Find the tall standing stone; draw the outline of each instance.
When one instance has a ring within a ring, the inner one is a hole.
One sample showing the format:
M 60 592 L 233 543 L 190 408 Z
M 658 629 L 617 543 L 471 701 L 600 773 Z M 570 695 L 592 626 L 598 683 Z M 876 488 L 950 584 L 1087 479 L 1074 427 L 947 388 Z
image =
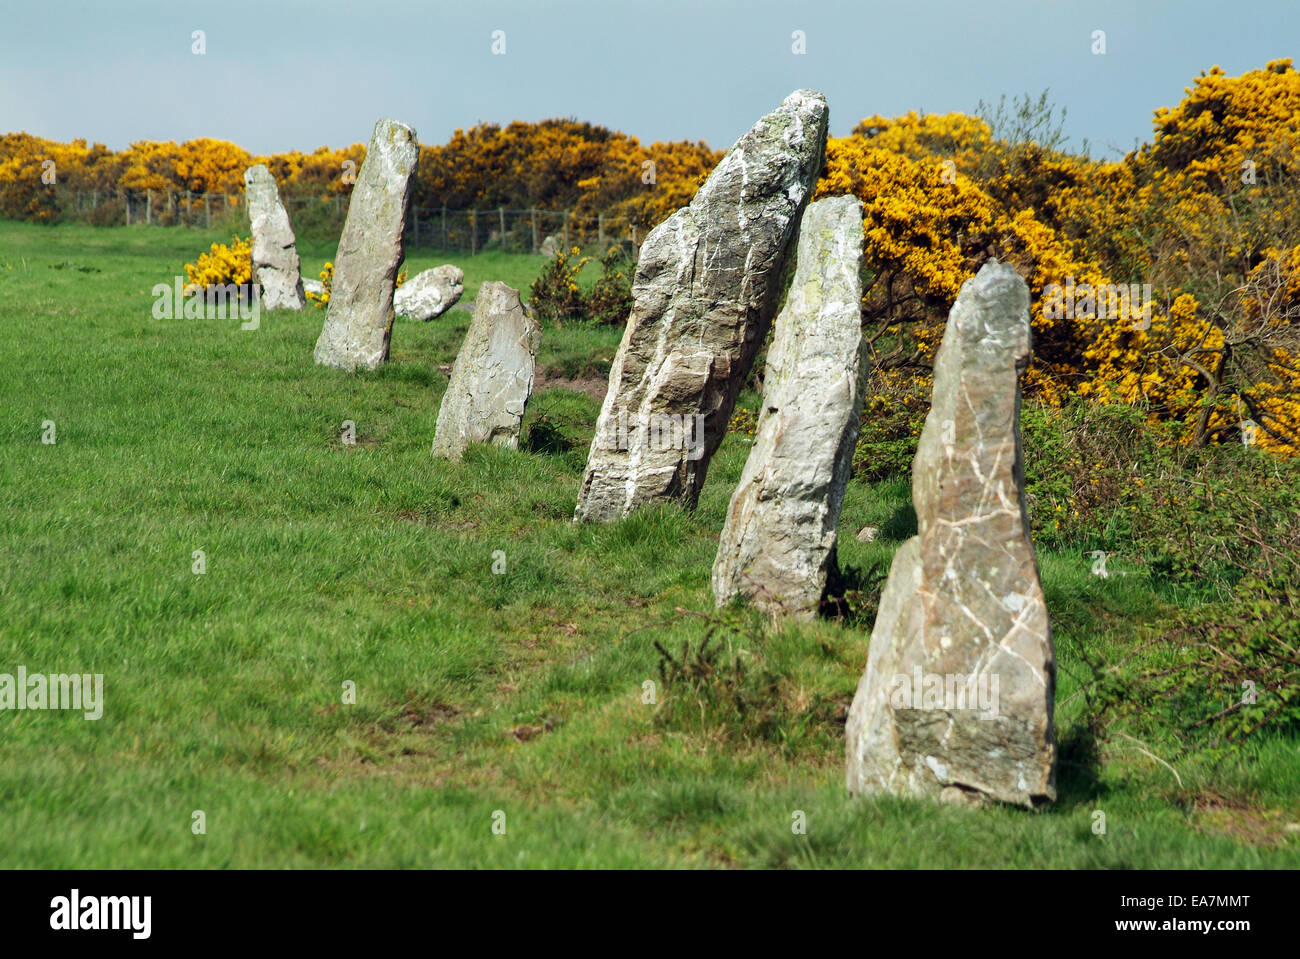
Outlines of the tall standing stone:
M 862 398 L 861 267 L 864 236 L 861 203 L 853 197 L 840 197 L 811 203 L 804 214 L 798 237 L 795 269 L 785 305 L 776 319 L 765 370 L 763 404 L 752 449 L 729 507 L 713 570 L 713 590 L 719 607 L 739 594 L 765 612 L 806 617 L 816 614 L 835 555 L 836 531 L 857 437 Z
M 1023 498 L 1023 464 L 1019 431 L 1020 379 L 1031 354 L 1028 288 L 1011 266 L 991 262 L 963 286 L 950 316 L 934 367 L 934 395 L 913 466 L 913 497 L 919 530 L 895 555 L 869 646 L 868 662 L 849 713 L 847 728 L 847 784 L 851 793 L 886 792 L 960 802 L 993 800 L 1029 806 L 1055 798 L 1053 717 L 1055 665 L 1052 637 Z
M 439 411 L 432 453 L 458 461 L 471 443 L 486 443 L 517 447 L 524 410 L 532 390 L 541 329 L 529 308 L 523 304 L 518 291 L 501 282 L 486 282 L 480 288 L 471 325 L 460 350 Z
M 579 521 L 609 521 L 648 503 L 675 499 L 693 507 L 703 484 L 710 459 L 723 438 L 735 400 L 776 312 L 791 242 L 822 161 L 829 113 L 822 94 L 800 89 L 762 119 L 733 146 L 689 204 L 651 231 L 642 247 L 633 284 L 634 305 L 612 367 L 575 514 Z M 702 424 L 702 435 L 686 437 L 687 424 Z M 676 442 L 646 442 L 651 435 L 678 437 Z
M 287 213 L 280 199 L 274 178 L 266 166 L 259 164 L 247 169 L 244 175 L 246 198 L 252 237 L 252 264 L 255 277 L 261 289 L 261 305 L 269 309 L 285 308 L 297 310 L 303 307 L 305 300 L 295 239 Z
M 387 361 L 394 313 L 392 305 L 396 276 L 404 255 L 404 231 L 419 153 L 415 130 L 387 118 L 377 122 L 353 190 L 336 258 L 326 321 L 315 348 L 315 362 L 346 370 L 375 369 Z

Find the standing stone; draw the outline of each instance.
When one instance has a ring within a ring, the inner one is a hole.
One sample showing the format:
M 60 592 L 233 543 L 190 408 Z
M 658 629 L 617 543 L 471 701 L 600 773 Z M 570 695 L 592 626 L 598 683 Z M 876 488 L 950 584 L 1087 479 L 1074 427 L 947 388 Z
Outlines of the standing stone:
M 742 477 L 730 503 L 713 570 L 713 590 L 719 607 L 739 594 L 767 613 L 812 617 L 820 605 L 829 567 L 835 560 L 836 532 L 845 489 L 850 475 L 862 401 L 861 267 L 864 236 L 861 203 L 851 196 L 818 201 L 807 208 L 799 231 L 794 276 L 783 308 L 775 321 L 773 342 L 767 354 L 762 411 Z
M 634 304 L 613 366 L 574 517 L 580 521 L 610 521 L 650 502 L 677 500 L 693 508 L 705 479 L 709 461 L 724 436 L 735 400 L 776 312 L 791 242 L 822 162 L 829 113 L 822 94 L 800 89 L 762 119 L 734 145 L 690 202 L 649 233 L 642 247 L 633 284 Z M 676 444 L 648 442 L 655 435 L 679 437 Z M 698 424 L 694 438 L 685 436 L 687 423 Z
M 560 248 L 559 242 L 554 235 L 547 235 L 541 245 L 540 250 L 541 254 L 549 258 L 553 258 L 558 255 Z
M 501 282 L 486 282 L 480 288 L 471 325 L 460 350 L 439 411 L 432 450 L 434 454 L 459 461 L 470 443 L 489 443 L 516 448 L 526 404 L 531 393 L 541 330 L 530 309 L 522 303 L 518 291 Z
M 895 555 L 870 642 L 868 660 L 847 720 L 847 784 L 851 793 L 887 792 L 959 802 L 999 801 L 1029 806 L 1055 798 L 1053 715 L 1055 672 L 1053 642 L 1023 498 L 1023 465 L 1019 431 L 1020 379 L 1030 357 L 1029 292 L 1013 268 L 993 262 L 964 284 L 952 311 L 934 367 L 934 395 L 913 466 L 913 497 L 919 530 Z
M 404 255 L 404 231 L 419 153 L 415 130 L 391 119 L 378 120 L 355 184 L 334 263 L 334 274 L 325 323 L 315 348 L 315 362 L 346 370 L 375 369 L 388 360 L 393 313 L 392 307 L 396 276 Z
M 428 321 L 440 316 L 453 306 L 463 294 L 464 271 L 453 265 L 445 265 L 426 270 L 407 280 L 394 294 L 394 310 L 397 315 L 423 321 Z
M 255 277 L 261 289 L 261 305 L 269 309 L 301 309 L 305 304 L 304 291 L 300 274 L 300 262 L 288 215 L 280 199 L 274 178 L 266 166 L 259 164 L 246 170 L 244 177 L 247 207 L 250 219 L 252 239 L 252 264 Z

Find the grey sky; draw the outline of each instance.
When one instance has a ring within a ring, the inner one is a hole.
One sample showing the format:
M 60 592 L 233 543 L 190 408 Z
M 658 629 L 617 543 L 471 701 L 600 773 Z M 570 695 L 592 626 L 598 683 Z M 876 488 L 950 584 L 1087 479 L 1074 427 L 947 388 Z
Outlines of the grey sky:
M 1218 63 L 1233 75 L 1298 52 L 1300 0 L 1224 4 L 1221 0 L 943 0 L 739 2 L 735 0 L 219 0 L 119 0 L 115 2 L 0 0 L 0 132 L 21 130 L 62 141 L 81 136 L 119 149 L 138 139 L 227 138 L 258 154 L 365 141 L 377 116 L 389 115 L 415 126 L 423 143 L 443 143 L 457 127 L 568 115 L 651 140 L 702 139 L 723 148 L 793 89 L 810 86 L 827 94 L 835 136 L 872 113 L 972 111 L 978 100 L 1051 88 L 1052 100 L 1068 109 L 1067 133 L 1092 140 L 1095 155 L 1149 138 L 1152 109 L 1176 102 L 1198 72 Z M 191 32 L 206 31 L 206 56 L 191 54 Z M 1094 29 L 1106 31 L 1107 55 L 1091 53 Z M 791 53 L 793 30 L 806 31 L 806 55 Z M 492 54 L 492 31 L 506 33 L 506 55 Z

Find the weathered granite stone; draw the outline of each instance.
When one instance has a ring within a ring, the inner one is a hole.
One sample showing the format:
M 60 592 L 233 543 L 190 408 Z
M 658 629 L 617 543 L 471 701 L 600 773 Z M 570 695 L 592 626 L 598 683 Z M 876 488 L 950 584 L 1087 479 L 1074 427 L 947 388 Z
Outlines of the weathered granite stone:
M 547 235 L 540 246 L 540 253 L 549 258 L 553 258 L 559 254 L 560 246 L 558 239 L 553 235 Z
M 1013 268 L 992 262 L 964 285 L 951 313 L 934 368 L 934 395 L 913 466 L 913 496 L 919 531 L 895 554 L 872 635 L 867 664 L 847 720 L 847 784 L 851 793 L 887 792 L 961 802 L 999 801 L 1030 806 L 1055 798 L 1053 716 L 1055 665 L 1052 638 L 1023 499 L 1023 465 L 1019 433 L 1020 377 L 1030 357 L 1029 292 Z
M 419 153 L 415 130 L 391 119 L 378 120 L 353 190 L 337 254 L 326 320 L 315 349 L 315 362 L 350 371 L 377 368 L 388 360 L 393 313 L 392 304 L 396 277 L 404 252 L 404 231 Z
M 420 273 L 408 279 L 394 294 L 394 310 L 397 315 L 423 321 L 428 321 L 440 316 L 453 306 L 463 294 L 464 271 L 453 265 L 443 265 Z
M 301 309 L 305 302 L 300 273 L 300 261 L 288 215 L 280 199 L 274 178 L 266 166 L 259 164 L 247 169 L 244 175 L 247 207 L 251 225 L 252 245 L 252 265 L 255 278 L 261 289 L 261 305 L 269 309 Z
M 323 281 L 303 278 L 302 282 L 304 293 L 309 293 L 321 294 L 324 292 Z
M 795 270 L 784 307 L 775 320 L 773 341 L 767 353 L 762 411 L 741 480 L 731 499 L 713 570 L 713 591 L 719 607 L 739 595 L 767 613 L 812 617 L 819 608 L 830 564 L 834 563 L 837 525 L 854 452 L 862 400 L 861 267 L 864 234 L 861 203 L 851 196 L 813 202 L 805 211 L 798 236 Z
M 829 114 L 822 94 L 800 89 L 762 119 L 733 146 L 690 202 L 649 233 L 641 250 L 633 284 L 634 305 L 612 367 L 575 514 L 578 521 L 609 521 L 653 501 L 678 500 L 692 508 L 703 485 L 710 459 L 723 437 L 738 393 L 775 315 L 794 234 L 820 168 Z M 699 440 L 664 449 L 645 442 L 621 443 L 621 435 L 647 436 L 661 422 L 703 424 Z M 620 422 L 631 422 L 631 431 L 620 429 Z
M 486 282 L 480 288 L 471 325 L 457 357 L 439 410 L 432 453 L 458 461 L 471 442 L 517 447 L 525 407 L 531 393 L 541 330 L 530 309 L 522 303 L 519 292 L 500 282 Z

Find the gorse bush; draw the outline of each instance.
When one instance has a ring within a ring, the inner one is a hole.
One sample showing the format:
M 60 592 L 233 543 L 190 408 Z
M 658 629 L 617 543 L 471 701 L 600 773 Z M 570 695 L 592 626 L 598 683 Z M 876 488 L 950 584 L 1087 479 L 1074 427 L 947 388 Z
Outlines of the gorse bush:
M 536 123 L 485 124 L 456 132 L 446 145 L 421 145 L 412 202 L 419 207 L 538 209 L 575 212 L 569 233 L 582 241 L 596 231 L 597 214 L 626 219 L 645 231 L 687 202 L 722 154 L 701 143 L 680 142 L 643 145 L 635 138 L 594 125 L 570 120 L 547 120 Z M 201 138 L 181 143 L 141 141 L 120 152 L 83 140 L 61 143 L 23 133 L 0 134 L 0 216 L 52 223 L 66 214 L 60 207 L 60 190 L 98 192 L 102 198 L 124 192 L 140 197 L 151 190 L 158 207 L 153 215 L 161 222 L 177 222 L 204 213 L 201 201 L 191 210 L 181 211 L 187 194 L 220 193 L 242 198 L 244 170 L 257 163 L 266 163 L 284 196 L 328 199 L 348 195 L 367 153 L 365 144 L 259 156 L 227 141 Z M 296 208 L 292 214 L 299 236 L 323 242 L 338 235 L 339 216 L 331 203 Z M 45 160 L 53 161 L 57 184 L 42 182 Z
M 877 371 L 868 381 L 853 460 L 853 475 L 865 481 L 871 481 L 910 474 L 918 443 L 930 406 L 932 384 L 929 377 L 907 376 L 897 371 Z
M 560 324 L 584 318 L 585 299 L 579 281 L 579 275 L 591 258 L 579 256 L 580 250 L 576 246 L 567 251 L 562 250 L 550 259 L 530 287 L 530 303 L 539 320 L 553 324 Z
M 188 278 L 187 290 L 192 287 L 205 288 L 213 286 L 240 285 L 251 283 L 252 265 L 251 259 L 252 239 L 235 236 L 229 244 L 214 243 L 209 251 L 200 255 L 194 264 L 187 263 L 184 268 Z
M 322 289 L 319 293 L 306 289 L 304 294 L 307 301 L 316 307 L 322 309 L 327 307 L 330 299 L 334 267 L 333 262 L 326 262 L 319 274 Z
M 585 310 L 588 318 L 597 323 L 608 325 L 622 325 L 627 319 L 633 306 L 632 287 L 632 277 L 635 265 L 621 247 L 614 247 L 607 252 L 601 261 L 602 269 L 601 275 L 586 296 Z
M 577 246 L 569 251 L 561 251 L 548 262 L 530 288 L 530 304 L 540 319 L 554 325 L 582 321 L 613 325 L 625 323 L 632 306 L 631 283 L 631 262 L 620 248 L 612 248 L 601 260 L 601 275 L 590 289 L 582 289 L 580 274 L 590 261 L 591 257 L 582 257 Z

